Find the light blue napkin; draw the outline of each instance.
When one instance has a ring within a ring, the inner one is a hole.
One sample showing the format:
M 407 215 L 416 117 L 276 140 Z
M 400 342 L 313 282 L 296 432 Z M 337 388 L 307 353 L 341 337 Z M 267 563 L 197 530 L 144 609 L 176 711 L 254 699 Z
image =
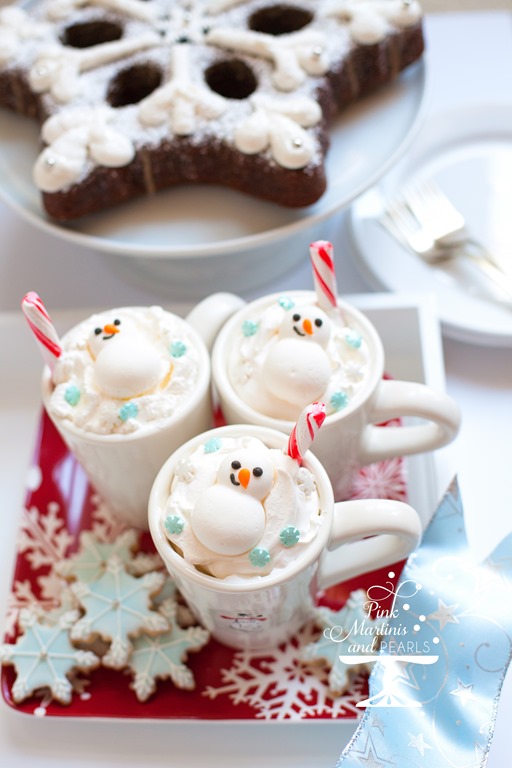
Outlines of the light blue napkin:
M 406 603 L 397 599 L 395 614 L 387 624 L 399 634 L 386 636 L 386 649 L 382 649 L 370 677 L 370 691 L 364 715 L 352 739 L 340 756 L 336 768 L 476 768 L 485 764 L 492 736 L 503 680 L 511 658 L 512 644 L 512 534 L 508 535 L 484 562 L 476 563 L 468 547 L 459 488 L 455 480 L 442 501 L 417 551 L 409 557 L 398 584 L 414 584 L 416 588 Z

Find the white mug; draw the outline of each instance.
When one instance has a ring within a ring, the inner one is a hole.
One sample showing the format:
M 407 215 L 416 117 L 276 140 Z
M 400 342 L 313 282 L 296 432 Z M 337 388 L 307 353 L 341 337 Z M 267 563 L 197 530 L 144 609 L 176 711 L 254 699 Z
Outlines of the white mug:
M 50 407 L 50 399 L 53 389 L 52 374 L 48 367 L 44 369 L 42 379 L 42 397 L 44 406 L 64 441 L 80 463 L 94 488 L 113 511 L 126 525 L 147 529 L 147 505 L 152 482 L 163 463 L 174 450 L 187 440 L 212 426 L 210 347 L 218 329 L 229 315 L 240 306 L 241 300 L 230 294 L 214 294 L 201 303 L 204 312 L 208 314 L 209 320 L 204 341 L 192 325 L 185 319 L 188 336 L 198 356 L 198 372 L 197 379 L 185 402 L 179 406 L 173 414 L 162 420 L 147 423 L 138 430 L 128 433 L 99 434 L 75 425 L 69 420 L 56 417 Z M 72 334 L 75 328 L 67 333 Z
M 194 438 L 177 450 L 164 464 L 156 478 L 151 491 L 149 505 L 149 527 L 154 544 L 173 579 L 194 614 L 218 641 L 235 648 L 260 649 L 274 646 L 291 638 L 312 615 L 314 608 L 314 596 L 317 591 L 347 579 L 401 560 L 415 548 L 421 536 L 420 520 L 414 509 L 402 502 L 390 500 L 356 500 L 335 503 L 331 484 L 319 460 L 308 450 L 301 464 L 314 475 L 319 501 L 319 526 L 315 537 L 298 554 L 295 560 L 264 575 L 247 576 L 235 579 L 217 578 L 199 570 L 173 548 L 164 529 L 170 488 L 176 469 L 181 461 L 202 444 L 229 437 L 249 436 L 259 438 L 267 447 L 285 450 L 288 439 L 286 435 L 271 429 L 246 425 L 218 427 Z
M 383 345 L 373 324 L 359 311 L 343 300 L 337 306 L 352 328 L 365 339 L 369 350 L 370 364 L 362 386 L 344 409 L 328 414 L 312 448 L 327 472 L 333 486 L 336 500 L 349 498 L 354 474 L 361 467 L 383 459 L 420 453 L 442 447 L 452 441 L 458 432 L 460 421 L 459 408 L 450 397 L 423 384 L 383 378 L 385 365 Z M 283 294 L 273 294 L 259 299 L 246 305 L 230 317 L 218 333 L 212 352 L 212 375 L 214 387 L 226 424 L 246 423 L 276 429 L 289 435 L 294 425 L 294 419 L 270 416 L 257 410 L 257 406 L 242 399 L 233 385 L 228 370 L 229 353 L 242 324 L 260 316 L 260 312 L 283 299 Z M 315 305 L 317 296 L 311 291 L 289 291 L 285 299 Z M 417 417 L 425 421 L 421 423 L 388 427 L 378 426 L 382 422 L 403 417 Z M 195 327 L 201 325 L 196 316 Z M 312 399 L 323 400 L 321 396 Z

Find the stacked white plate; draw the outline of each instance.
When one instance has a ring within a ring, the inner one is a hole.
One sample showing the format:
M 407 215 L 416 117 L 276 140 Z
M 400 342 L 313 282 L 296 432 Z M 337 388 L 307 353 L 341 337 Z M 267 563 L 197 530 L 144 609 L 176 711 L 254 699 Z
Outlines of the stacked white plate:
M 462 279 L 459 268 L 451 264 L 428 265 L 397 242 L 378 221 L 389 199 L 416 180 L 433 178 L 464 215 L 471 234 L 485 246 L 512 278 L 512 104 L 495 104 L 440 113 L 426 120 L 410 149 L 378 184 L 354 203 L 350 215 L 351 232 L 362 270 L 374 288 L 396 291 L 428 291 L 436 293 L 443 333 L 449 337 L 477 344 L 501 347 L 512 347 L 512 302 L 500 303 L 487 296 L 488 289 Z

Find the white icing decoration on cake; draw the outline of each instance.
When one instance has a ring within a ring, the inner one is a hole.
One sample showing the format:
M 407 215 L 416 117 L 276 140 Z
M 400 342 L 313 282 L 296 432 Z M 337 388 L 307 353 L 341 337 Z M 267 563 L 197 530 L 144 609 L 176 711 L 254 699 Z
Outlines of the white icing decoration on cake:
M 223 12 L 243 3 L 247 0 L 209 0 L 206 7 L 207 11 L 212 14 L 215 14 Z
M 385 35 L 389 32 L 391 24 L 404 28 L 413 26 L 420 20 L 422 13 L 419 3 L 415 0 L 407 3 L 402 0 L 329 0 L 326 7 L 326 15 L 335 17 L 346 23 L 349 32 L 354 42 L 364 45 L 376 44 L 384 39 Z
M 403 0 L 392 0 L 388 7 L 384 6 L 381 11 L 386 14 L 388 19 L 399 27 L 405 28 L 413 26 L 418 23 L 422 16 L 422 12 L 420 4 L 417 0 L 410 0 L 410 3 Z
M 304 97 L 286 101 L 281 101 L 256 95 L 250 99 L 255 111 L 246 120 L 236 127 L 234 135 L 235 146 L 244 154 L 255 154 L 269 148 L 273 157 L 282 167 L 293 169 L 304 167 L 311 159 L 315 150 L 314 140 L 303 128 L 314 126 L 321 118 L 321 111 L 318 104 Z
M 45 192 L 55 192 L 77 181 L 85 170 L 89 159 L 108 167 L 116 167 L 125 165 L 133 159 L 135 152 L 133 145 L 128 138 L 118 131 L 108 126 L 108 121 L 114 111 L 108 108 L 92 109 L 83 108 L 74 110 L 68 110 L 50 117 L 42 126 L 42 137 L 48 145 L 39 156 L 34 167 L 34 179 L 37 186 Z
M 35 92 L 40 93 L 50 91 L 56 100 L 60 102 L 68 102 L 79 93 L 79 73 L 94 69 L 105 64 L 119 60 L 136 52 L 161 44 L 161 39 L 155 33 L 149 33 L 136 39 L 121 40 L 102 44 L 82 49 L 72 49 L 61 46 L 54 46 L 42 51 L 30 71 L 29 78 L 31 86 Z
M 48 7 L 48 18 L 55 20 L 67 19 L 71 13 L 78 9 L 89 6 L 94 6 L 120 13 L 129 17 L 146 21 L 152 21 L 155 17 L 154 7 L 145 0 L 52 0 Z
M 199 116 L 208 120 L 214 119 L 223 113 L 226 108 L 226 102 L 222 97 L 206 88 L 191 82 L 189 68 L 189 45 L 183 44 L 171 48 L 171 80 L 164 86 L 157 89 L 149 96 L 141 101 L 139 105 L 139 118 L 145 125 L 156 126 L 168 122 L 174 134 L 179 135 L 190 135 L 196 129 Z
M 31 38 L 43 38 L 47 33 L 49 29 L 49 24 L 42 22 L 35 22 L 30 17 L 23 9 L 16 7 L 8 7 L 0 10 L 0 64 L 6 64 L 25 41 Z
M 313 30 L 301 30 L 295 33 L 285 35 L 275 36 L 249 30 L 244 30 L 225 28 L 214 28 L 206 34 L 206 42 L 234 51 L 268 59 L 273 61 L 275 68 L 273 79 L 274 85 L 279 89 L 285 91 L 293 91 L 304 81 L 306 74 L 314 76 L 325 74 L 328 68 L 328 62 L 324 52 L 325 35 Z

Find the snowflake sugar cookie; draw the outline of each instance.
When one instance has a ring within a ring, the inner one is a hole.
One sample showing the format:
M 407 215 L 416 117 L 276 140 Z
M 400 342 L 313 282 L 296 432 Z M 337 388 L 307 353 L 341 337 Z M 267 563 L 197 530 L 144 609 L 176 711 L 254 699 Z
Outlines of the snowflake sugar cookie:
M 182 629 L 176 621 L 178 605 L 172 600 L 167 600 L 160 606 L 160 611 L 170 624 L 170 630 L 164 634 L 153 637 L 144 634 L 133 640 L 133 650 L 128 663 L 128 668 L 135 674 L 131 685 L 139 701 L 145 701 L 156 691 L 156 680 L 171 679 L 176 687 L 189 690 L 195 688 L 195 683 L 192 671 L 185 665 L 187 654 L 192 651 L 198 651 L 208 642 L 209 634 L 207 630 L 197 626 Z
M 368 599 L 365 590 L 358 590 L 351 593 L 347 601 L 341 610 L 336 612 L 323 608 L 317 610 L 317 623 L 321 626 L 323 631 L 319 639 L 306 645 L 300 652 L 300 660 L 305 663 L 327 663 L 330 668 L 329 677 L 329 688 L 333 694 L 341 694 L 347 690 L 351 681 L 351 676 L 359 672 L 371 670 L 372 662 L 362 660 L 362 656 L 376 655 L 378 648 L 378 641 L 372 653 L 355 653 L 354 645 L 363 642 L 367 645 L 373 643 L 373 638 L 378 639 L 377 629 L 384 623 L 385 619 L 372 620 L 368 615 L 367 604 Z M 367 634 L 360 634 L 366 623 L 368 630 Z M 349 660 L 353 656 L 353 663 Z
M 126 529 L 117 535 L 113 541 L 106 541 L 100 538 L 95 532 L 83 531 L 80 535 L 78 553 L 55 563 L 54 569 L 57 574 L 71 581 L 77 580 L 87 584 L 97 580 L 105 571 L 107 562 L 111 557 L 116 556 L 124 563 L 126 570 L 134 576 L 138 576 L 151 571 L 162 569 L 163 565 L 158 555 L 139 551 L 139 532 L 134 529 Z
M 165 581 L 165 574 L 157 572 L 152 572 L 137 578 L 128 573 L 119 557 L 113 556 L 107 562 L 104 574 L 97 580 L 89 584 L 74 582 L 71 588 L 86 614 L 72 626 L 70 634 L 73 640 L 88 641 L 98 635 L 111 643 L 109 649 L 102 659 L 103 665 L 117 669 L 124 667 L 132 650 L 131 639 L 144 631 L 150 634 L 165 632 L 170 628 L 168 622 L 162 614 L 155 611 L 151 605 L 151 597 L 160 591 Z
M 79 615 L 77 611 L 65 611 L 48 623 L 35 612 L 25 608 L 20 613 L 19 621 L 22 633 L 13 644 L 0 645 L 0 661 L 14 666 L 16 670 L 16 679 L 12 688 L 12 695 L 15 702 L 19 703 L 38 691 L 44 689 L 49 689 L 53 697 L 62 704 L 70 704 L 73 688 L 68 676 L 75 672 L 94 669 L 100 665 L 100 659 L 93 652 L 76 649 L 70 642 L 69 631 Z
M 75 579 L 84 583 L 91 583 L 101 577 L 105 571 L 108 560 L 115 555 L 126 565 L 131 561 L 138 543 L 138 536 L 135 530 L 131 529 L 123 532 L 111 543 L 100 541 L 91 531 L 85 531 L 80 534 L 79 549 L 77 553 L 54 564 L 54 569 L 60 575 L 71 580 Z

